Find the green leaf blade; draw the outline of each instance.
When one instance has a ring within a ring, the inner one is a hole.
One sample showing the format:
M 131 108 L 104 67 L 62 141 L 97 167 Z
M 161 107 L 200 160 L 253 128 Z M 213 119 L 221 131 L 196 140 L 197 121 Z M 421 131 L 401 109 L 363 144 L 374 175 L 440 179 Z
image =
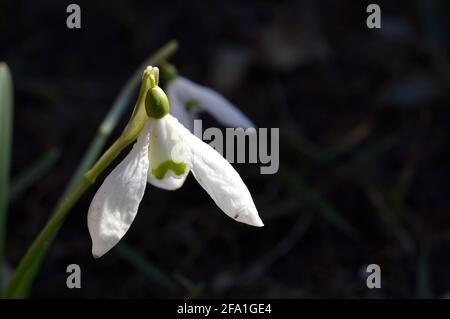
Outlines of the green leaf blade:
M 2 270 L 5 262 L 4 257 L 6 233 L 6 228 L 7 210 L 9 199 L 10 170 L 11 160 L 13 108 L 13 87 L 11 75 L 8 67 L 6 63 L 1 62 L 0 65 L 0 288 L 2 285 Z

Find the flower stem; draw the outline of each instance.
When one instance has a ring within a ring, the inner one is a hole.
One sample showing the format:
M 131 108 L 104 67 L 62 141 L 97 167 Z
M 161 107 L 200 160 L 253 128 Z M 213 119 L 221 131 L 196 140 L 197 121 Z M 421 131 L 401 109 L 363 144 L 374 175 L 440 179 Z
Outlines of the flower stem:
M 4 292 L 3 297 L 6 298 L 16 298 L 15 291 L 17 287 L 20 287 L 21 283 L 21 279 L 27 276 L 27 271 L 29 270 L 29 266 L 33 261 L 34 259 L 38 258 L 42 251 L 47 249 L 50 243 L 54 233 L 58 230 L 64 218 L 70 210 L 90 186 L 91 184 L 88 180 L 83 179 L 74 190 L 61 204 L 42 230 L 28 250 L 24 257 L 23 257 L 12 278 Z
M 140 76 L 145 65 L 150 64 L 158 64 L 168 58 L 177 49 L 177 42 L 171 41 L 159 50 L 141 65 L 135 74 L 128 82 L 115 101 L 114 106 L 110 111 L 100 127 L 97 135 L 89 150 L 85 155 L 64 193 L 64 200 L 59 202 L 52 216 L 36 238 L 20 262 L 11 280 L 2 295 L 3 298 L 21 298 L 25 297 L 43 258 L 53 239 L 63 222 L 66 216 L 72 208 L 86 191 L 95 181 L 98 176 L 106 169 L 122 150 L 131 143 L 140 131 L 138 127 L 132 127 L 132 130 L 125 128 L 124 132 L 98 160 L 88 172 L 87 170 L 97 157 L 100 150 L 105 143 L 107 138 L 115 127 L 127 103 L 129 96 L 132 92 L 139 82 Z M 143 102 L 138 100 L 136 104 Z M 143 126 L 143 122 L 137 126 Z

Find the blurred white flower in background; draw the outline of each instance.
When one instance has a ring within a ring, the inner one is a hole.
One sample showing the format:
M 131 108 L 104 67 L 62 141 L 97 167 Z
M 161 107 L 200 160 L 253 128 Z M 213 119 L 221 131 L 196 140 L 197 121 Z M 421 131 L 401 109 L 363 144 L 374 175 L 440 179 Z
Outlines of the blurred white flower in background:
M 254 123 L 235 106 L 220 94 L 213 90 L 195 83 L 184 77 L 175 74 L 171 74 L 168 81 L 167 88 L 167 92 L 171 108 L 171 114 L 177 118 L 182 124 L 192 132 L 193 128 L 194 119 L 197 119 L 200 112 L 206 112 L 214 118 L 220 123 L 226 127 L 241 128 L 245 129 L 255 127 Z

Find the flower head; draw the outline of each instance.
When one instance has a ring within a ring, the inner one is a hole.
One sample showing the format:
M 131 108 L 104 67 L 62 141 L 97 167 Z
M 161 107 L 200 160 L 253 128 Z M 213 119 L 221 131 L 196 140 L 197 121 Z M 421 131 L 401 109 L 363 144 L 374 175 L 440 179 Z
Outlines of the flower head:
M 116 245 L 128 230 L 134 219 L 145 191 L 147 181 L 158 187 L 169 190 L 180 188 L 191 170 L 193 175 L 214 201 L 228 216 L 240 222 L 255 226 L 263 226 L 249 191 L 239 175 L 229 163 L 214 149 L 189 132 L 175 117 L 169 114 L 169 103 L 166 95 L 157 85 L 153 78 L 152 86 L 145 92 L 145 107 L 148 118 L 131 151 L 123 160 L 106 178 L 95 195 L 89 208 L 88 217 L 88 225 L 93 244 L 92 252 L 95 257 L 100 257 Z

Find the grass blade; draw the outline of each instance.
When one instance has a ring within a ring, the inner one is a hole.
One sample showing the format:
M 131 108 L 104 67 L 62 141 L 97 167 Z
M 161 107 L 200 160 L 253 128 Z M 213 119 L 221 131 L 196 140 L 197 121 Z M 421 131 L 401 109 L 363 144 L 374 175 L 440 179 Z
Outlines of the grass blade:
M 19 197 L 23 192 L 37 181 L 41 179 L 41 177 L 45 175 L 55 163 L 59 157 L 60 153 L 58 149 L 53 148 L 43 155 L 34 163 L 15 178 L 13 180 L 11 184 L 9 196 L 9 200 L 13 201 Z
M 2 286 L 3 268 L 5 261 L 4 256 L 6 233 L 6 228 L 7 210 L 9 199 L 10 169 L 12 140 L 13 110 L 13 88 L 11 76 L 8 66 L 4 63 L 0 63 L 0 287 Z
M 185 298 L 190 300 L 195 299 L 201 298 L 201 297 L 203 294 L 205 289 L 205 285 L 203 283 L 199 283 L 192 288 L 186 296 Z
M 289 174 L 283 170 L 282 173 L 286 180 L 302 194 L 302 198 L 305 200 L 320 213 L 323 217 L 325 219 L 350 238 L 356 242 L 361 243 L 362 239 L 361 233 L 346 219 L 344 218 L 342 214 L 335 209 L 333 205 L 326 200 L 322 195 L 307 185 L 299 174 L 293 173 Z
M 161 287 L 165 289 L 170 292 L 174 292 L 177 288 L 176 283 L 167 275 L 155 265 L 150 261 L 141 255 L 123 242 L 116 246 L 116 251 L 121 257 L 125 259 L 144 274 L 152 281 L 156 283 Z
M 426 244 L 422 244 L 420 248 L 417 267 L 417 280 L 416 297 L 419 299 L 426 299 L 430 298 L 429 279 L 429 249 Z

